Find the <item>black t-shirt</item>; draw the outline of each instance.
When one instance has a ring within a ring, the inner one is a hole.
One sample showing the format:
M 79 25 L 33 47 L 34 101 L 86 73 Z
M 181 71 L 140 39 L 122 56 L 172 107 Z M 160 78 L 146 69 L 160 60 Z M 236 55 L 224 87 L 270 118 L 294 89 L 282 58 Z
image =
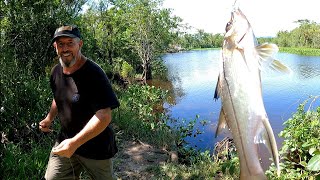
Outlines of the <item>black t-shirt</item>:
M 61 130 L 58 137 L 59 143 L 65 139 L 74 137 L 79 132 L 80 132 L 87 123 L 95 114 L 98 110 L 110 107 L 112 109 L 116 108 L 120 105 L 108 79 L 103 70 L 95 63 L 88 59 L 81 68 L 69 75 L 63 74 L 63 67 L 58 63 L 52 70 L 50 81 L 51 87 L 58 110 L 58 114 L 61 124 Z M 104 131 L 78 148 L 75 153 L 84 157 L 94 159 L 107 159 L 113 157 L 117 150 L 113 129 L 108 126 Z

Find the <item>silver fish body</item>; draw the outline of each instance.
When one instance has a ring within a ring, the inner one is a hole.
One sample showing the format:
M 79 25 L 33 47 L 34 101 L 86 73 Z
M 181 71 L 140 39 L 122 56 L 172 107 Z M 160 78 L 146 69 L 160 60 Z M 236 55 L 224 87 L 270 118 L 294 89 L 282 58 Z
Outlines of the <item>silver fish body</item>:
M 280 69 L 285 66 L 271 58 L 272 54 L 278 51 L 278 47 L 273 44 L 265 44 L 259 45 L 254 35 L 251 25 L 239 8 L 235 8 L 232 12 L 231 20 L 227 23 L 222 52 L 222 60 L 221 69 L 218 80 L 216 89 L 215 98 L 221 97 L 222 106 L 219 119 L 216 135 L 219 133 L 220 129 L 227 125 L 231 131 L 237 150 L 240 162 L 240 179 L 244 179 L 248 180 L 253 179 L 257 180 L 262 179 L 267 179 L 260 164 L 257 143 L 264 143 L 269 150 L 280 174 L 278 152 L 275 138 L 263 103 L 260 72 L 262 64 L 266 63 L 275 69 Z

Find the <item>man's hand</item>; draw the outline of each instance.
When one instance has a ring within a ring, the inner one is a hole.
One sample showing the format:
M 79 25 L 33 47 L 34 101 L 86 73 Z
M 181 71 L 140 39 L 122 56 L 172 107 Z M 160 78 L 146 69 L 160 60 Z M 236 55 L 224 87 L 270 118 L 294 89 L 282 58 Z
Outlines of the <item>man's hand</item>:
M 60 156 L 69 158 L 73 155 L 77 148 L 74 144 L 72 140 L 73 139 L 66 139 L 59 144 L 59 145 L 54 148 L 53 147 L 52 153 Z
M 46 118 L 47 119 L 42 120 L 39 124 L 39 129 L 44 132 L 52 132 L 52 128 L 51 130 L 50 128 L 52 121 L 51 121 Z

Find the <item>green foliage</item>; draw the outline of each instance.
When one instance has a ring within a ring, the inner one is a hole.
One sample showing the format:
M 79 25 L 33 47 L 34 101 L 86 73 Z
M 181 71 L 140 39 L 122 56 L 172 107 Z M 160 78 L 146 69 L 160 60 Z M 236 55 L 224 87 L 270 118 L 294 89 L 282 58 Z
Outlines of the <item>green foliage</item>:
M 183 49 L 188 49 L 207 48 L 215 48 L 222 47 L 223 41 L 223 35 L 219 34 L 220 33 L 216 34 L 207 33 L 202 30 L 198 30 L 198 32 L 194 34 L 184 34 L 180 36 L 180 41 L 179 39 L 180 44 Z
M 272 38 L 258 38 L 258 39 L 260 43 L 266 42 L 270 42 L 275 43 L 279 46 L 281 47 L 304 48 L 319 49 L 320 47 L 320 24 L 307 20 L 299 20 L 295 23 L 297 23 L 300 25 L 298 27 L 290 31 L 280 31 L 278 32 L 276 37 Z M 303 55 L 305 55 L 303 49 L 302 54 Z M 302 52 L 298 52 L 299 55 Z M 289 53 L 293 53 L 291 52 L 289 51 Z M 292 52 L 295 53 L 296 51 Z M 318 53 L 315 54 L 318 55 Z
M 36 0 L 24 1 L 13 0 L 9 1 L 1 1 L 1 46 L 0 58 L 6 58 L 6 61 L 15 61 L 21 67 L 27 67 L 33 74 L 36 78 L 44 74 L 44 67 L 50 63 L 54 56 L 54 52 L 51 43 L 52 34 L 58 26 L 64 23 L 71 23 L 75 22 L 74 14 L 77 14 L 84 2 L 83 0 L 80 0 L 76 2 L 71 1 L 69 2 L 59 0 L 57 1 L 40 1 Z
M 1 166 L 0 175 L 1 179 L 11 180 L 18 179 L 26 179 L 35 180 L 41 179 L 44 175 L 46 168 L 50 150 L 52 145 L 47 142 L 53 142 L 53 139 L 49 137 L 39 136 L 42 143 L 38 143 L 33 141 L 29 143 L 28 149 L 24 144 L 20 144 L 10 143 L 6 144 L 3 153 L 4 155 L 1 162 Z
M 161 59 L 157 59 L 153 61 L 152 62 L 152 77 L 155 79 L 167 80 L 168 76 L 167 78 L 168 71 L 167 67 L 166 67 Z
M 186 137 L 197 137 L 198 135 L 204 133 L 198 129 L 200 128 L 195 129 L 195 126 L 198 121 L 201 121 L 199 120 L 200 116 L 198 115 L 196 115 L 195 119 L 189 120 L 188 121 L 184 119 L 180 120 L 178 121 L 180 121 L 176 127 L 171 127 L 176 129 L 178 136 L 177 141 L 176 143 L 178 147 L 181 147 L 188 146 L 187 142 L 185 140 Z M 202 125 L 206 125 L 205 120 L 203 120 L 200 122 L 204 124 Z
M 310 103 L 309 109 L 306 109 L 306 106 L 309 101 L 305 101 L 298 107 L 297 111 L 293 116 L 293 117 L 286 121 L 284 130 L 280 132 L 279 136 L 285 138 L 283 145 L 280 151 L 280 154 L 283 161 L 281 164 L 281 177 L 278 179 L 301 179 L 320 178 L 320 172 L 319 174 L 320 164 L 320 160 L 319 156 L 320 152 L 320 136 L 319 132 L 320 126 L 320 106 L 314 111 L 310 110 L 310 108 L 317 97 L 315 97 Z M 274 177 L 275 170 L 273 167 L 268 173 L 270 177 Z
M 44 170 L 47 159 L 43 157 L 43 154 L 38 154 L 46 152 L 48 156 L 48 147 L 38 146 L 34 142 L 43 140 L 40 136 L 41 133 L 37 131 L 38 126 L 37 123 L 44 117 L 50 103 L 52 100 L 50 91 L 48 85 L 48 79 L 44 77 L 36 79 L 31 75 L 34 75 L 27 70 L 29 69 L 24 70 L 15 63 L 1 60 L 0 71 L 0 78 L 1 84 L 0 89 L 1 93 L 0 98 L 1 109 L 0 116 L 1 121 L 0 126 L 1 141 L 0 146 L 0 157 L 2 161 L 0 165 L 0 174 L 4 176 L 2 179 L 23 179 L 26 177 L 30 177 L 30 179 L 39 179 L 44 172 Z M 52 139 L 49 140 L 51 143 Z
M 120 128 L 124 130 L 126 134 L 147 142 L 151 142 L 156 145 L 161 146 L 171 146 L 174 140 L 174 135 L 166 124 L 166 120 L 167 118 L 162 108 L 162 104 L 166 96 L 166 92 L 161 89 L 152 86 L 134 85 L 130 85 L 127 89 L 120 93 L 120 100 L 121 106 L 119 110 L 119 114 L 118 118 L 115 118 L 114 121 Z
M 191 164 L 187 165 L 170 163 L 166 164 L 160 168 L 161 173 L 162 175 L 161 179 L 202 179 L 213 179 L 217 174 L 218 169 L 218 165 L 214 163 L 209 151 L 202 152 L 196 151 L 192 149 L 185 149 L 185 154 L 188 154 L 190 159 Z
M 170 11 L 166 9 L 160 8 L 160 3 L 163 1 L 155 0 L 129 0 L 125 1 L 116 1 L 115 6 L 121 9 L 125 12 L 123 15 L 126 21 L 129 25 L 126 29 L 125 33 L 128 44 L 139 58 L 140 64 L 142 68 L 142 78 L 146 84 L 146 80 L 152 79 L 152 69 L 151 65 L 154 60 L 158 57 L 165 51 L 172 40 L 172 30 L 176 27 L 176 23 L 174 19 L 170 17 Z
M 225 152 L 221 152 L 217 154 L 213 155 L 208 151 L 201 152 L 192 148 L 184 147 L 179 149 L 179 163 L 169 163 L 164 165 L 159 168 L 160 173 L 156 176 L 159 179 L 204 179 L 219 179 L 223 180 L 232 179 L 238 179 L 240 171 L 239 166 L 239 160 L 236 155 L 234 150 L 231 155 L 230 152 L 226 151 L 226 156 L 230 156 L 231 158 L 224 159 L 220 159 L 219 154 Z
M 133 68 L 128 62 L 124 61 L 122 65 L 121 72 L 122 73 L 120 73 L 122 77 L 127 78 L 134 77 L 134 73 Z
M 113 60 L 113 65 L 111 65 L 107 63 L 102 63 L 102 66 L 101 66 L 107 74 L 113 74 L 113 75 L 117 74 L 121 76 L 121 78 L 126 80 L 130 82 L 130 83 L 133 81 L 135 74 L 134 68 L 128 62 L 123 59 L 119 57 Z
M 282 52 L 290 53 L 295 54 L 310 56 L 320 56 L 320 49 L 310 48 L 301 48 L 285 47 L 281 47 L 280 50 Z

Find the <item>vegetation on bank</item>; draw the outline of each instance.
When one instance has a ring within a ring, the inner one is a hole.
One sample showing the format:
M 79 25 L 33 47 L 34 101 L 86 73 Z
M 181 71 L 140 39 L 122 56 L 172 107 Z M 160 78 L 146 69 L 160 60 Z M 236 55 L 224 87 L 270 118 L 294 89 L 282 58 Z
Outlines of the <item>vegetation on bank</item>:
M 289 47 L 280 47 L 280 52 L 282 52 L 294 54 L 309 56 L 320 56 L 320 49 L 312 48 L 305 48 L 297 47 L 299 48 Z
M 83 53 L 101 66 L 109 76 L 120 99 L 122 106 L 113 112 L 113 120 L 117 133 L 121 133 L 130 138 L 138 139 L 179 153 L 179 163 L 170 163 L 154 168 L 154 173 L 160 179 L 210 179 L 214 176 L 229 179 L 237 178 L 239 171 L 239 162 L 234 151 L 230 150 L 220 151 L 222 153 L 199 152 L 193 149 L 188 149 L 183 143 L 183 138 L 193 133 L 192 124 L 173 129 L 167 125 L 171 119 L 167 117 L 162 105 L 164 101 L 175 103 L 175 98 L 167 99 L 168 91 L 152 86 L 145 85 L 148 79 L 158 78 L 166 79 L 166 70 L 160 58 L 161 54 L 170 51 L 174 48 L 180 49 L 207 48 L 220 48 L 224 37 L 220 34 L 213 35 L 200 30 L 194 34 L 187 34 L 180 18 L 172 15 L 170 9 L 161 9 L 161 0 L 110 0 L 99 1 L 75 0 L 71 1 L 55 0 L 40 1 L 36 0 L 11 0 L 9 1 L 0 1 L 0 78 L 0 132 L 1 136 L 0 149 L 0 179 L 38 179 L 43 176 L 52 144 L 59 127 L 56 120 L 53 128 L 55 132 L 46 134 L 39 131 L 37 123 L 47 114 L 52 97 L 48 81 L 50 71 L 56 57 L 53 47 L 50 43 L 52 35 L 57 27 L 63 24 L 77 24 L 81 30 L 84 41 Z M 319 109 L 312 111 L 304 111 L 303 104 L 292 119 L 287 122 L 287 127 L 282 134 L 287 140 L 281 155 L 284 160 L 282 175 L 280 179 L 304 178 L 308 176 L 319 178 L 319 132 Z M 305 21 L 300 21 L 300 26 L 291 32 L 280 32 L 276 38 L 264 40 L 277 43 L 282 47 L 294 47 L 319 48 L 319 25 L 313 22 Z M 90 8 L 84 12 L 82 8 L 87 2 Z M 267 174 L 274 179 L 272 167 Z M 290 132 L 297 132 L 293 136 Z M 167 86 L 172 87 L 169 81 Z M 290 160 L 290 155 L 295 155 Z
M 312 97 L 308 100 L 306 100 L 301 104 L 300 104 L 296 112 L 284 124 L 284 129 L 280 132 L 279 136 L 285 139 L 280 150 L 280 158 L 281 176 L 277 178 L 275 168 L 271 167 L 267 172 L 267 173 L 271 179 L 278 179 L 282 180 L 287 179 L 312 179 L 316 180 L 320 178 L 320 136 L 319 132 L 320 124 L 320 107 L 312 108 L 314 101 L 318 100 L 319 97 Z

